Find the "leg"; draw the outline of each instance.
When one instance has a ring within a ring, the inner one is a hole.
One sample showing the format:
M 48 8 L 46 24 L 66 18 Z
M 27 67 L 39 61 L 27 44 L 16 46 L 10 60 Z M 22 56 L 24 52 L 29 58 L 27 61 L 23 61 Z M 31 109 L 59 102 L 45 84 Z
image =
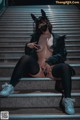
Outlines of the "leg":
M 60 63 L 60 64 L 55 65 L 52 70 L 52 74 L 54 77 L 58 77 L 62 78 L 62 83 L 64 91 L 64 96 L 67 97 L 71 97 L 71 86 L 72 88 L 71 81 L 71 72 L 68 65 L 64 63 Z
M 11 81 L 10 79 L 10 84 L 6 84 L 2 86 L 3 90 L 1 91 L 1 95 L 7 96 L 12 93 L 14 92 L 14 88 L 19 81 L 21 77 L 25 77 L 23 76 L 30 74 L 34 75 L 38 73 L 39 71 L 39 64 L 35 61 L 37 60 L 35 60 L 31 57 L 26 55 L 22 57 L 21 58 L 16 65 L 12 74 Z
M 74 101 L 75 100 L 71 99 L 71 89 L 72 85 L 71 80 L 71 71 L 69 65 L 64 63 L 60 63 L 60 64 L 55 65 L 53 69 L 52 68 L 52 72 L 53 76 L 57 77 L 61 77 L 62 79 L 62 83 L 64 91 L 64 98 L 62 100 L 61 104 L 64 108 L 65 112 L 68 114 L 74 114 L 75 112 L 73 103 Z
M 19 82 L 20 78 L 25 76 L 26 75 L 32 74 L 33 75 L 37 74 L 39 71 L 39 66 L 37 62 L 36 63 L 36 59 L 35 61 L 32 57 L 26 55 L 22 57 L 21 58 L 18 62 L 14 69 L 11 79 L 10 84 L 12 84 L 14 86 Z

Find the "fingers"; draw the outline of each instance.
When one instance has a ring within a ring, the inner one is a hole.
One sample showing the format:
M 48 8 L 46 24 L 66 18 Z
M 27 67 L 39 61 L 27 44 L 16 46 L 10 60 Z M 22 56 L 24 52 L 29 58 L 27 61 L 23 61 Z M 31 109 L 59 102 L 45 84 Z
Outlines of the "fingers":
M 38 46 L 35 42 L 34 44 L 34 48 L 39 49 L 40 48 L 39 45 Z

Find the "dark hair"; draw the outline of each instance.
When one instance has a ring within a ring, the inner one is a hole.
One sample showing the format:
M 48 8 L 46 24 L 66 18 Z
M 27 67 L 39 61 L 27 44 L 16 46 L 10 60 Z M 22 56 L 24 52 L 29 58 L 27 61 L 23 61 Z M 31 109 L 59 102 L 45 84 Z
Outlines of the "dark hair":
M 39 16 L 37 19 L 34 14 L 31 14 L 31 16 L 34 21 L 33 26 L 34 32 L 40 32 L 39 27 L 38 29 L 39 24 L 42 24 L 40 23 L 45 22 L 46 23 L 50 33 L 52 32 L 52 25 L 47 17 L 45 12 L 41 9 L 42 16 Z M 35 24 L 34 25 L 34 23 L 35 23 Z

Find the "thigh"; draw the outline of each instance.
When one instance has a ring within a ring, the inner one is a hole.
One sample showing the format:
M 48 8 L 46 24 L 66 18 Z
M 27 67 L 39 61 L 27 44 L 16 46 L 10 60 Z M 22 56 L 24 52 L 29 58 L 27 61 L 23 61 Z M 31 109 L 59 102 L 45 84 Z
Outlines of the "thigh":
M 39 70 L 39 65 L 36 60 L 32 57 L 27 55 L 23 56 L 22 56 L 17 65 L 16 68 L 18 68 L 18 70 L 23 72 L 25 74 L 31 73 L 32 74 L 36 74 Z
M 52 74 L 54 77 L 58 77 L 61 78 L 63 73 L 63 66 L 67 65 L 64 63 L 58 63 L 60 64 L 56 64 L 52 69 Z
M 32 57 L 30 55 L 27 63 L 26 71 L 28 68 L 28 73 L 33 74 L 33 75 L 39 72 L 40 68 L 38 62 Z

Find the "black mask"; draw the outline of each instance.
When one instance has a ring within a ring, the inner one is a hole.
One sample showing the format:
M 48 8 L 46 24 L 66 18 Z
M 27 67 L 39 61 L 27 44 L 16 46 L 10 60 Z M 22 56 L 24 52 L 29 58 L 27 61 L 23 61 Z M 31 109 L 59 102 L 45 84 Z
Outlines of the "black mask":
M 41 32 L 45 32 L 47 29 L 47 24 L 44 25 L 39 28 L 39 29 Z

